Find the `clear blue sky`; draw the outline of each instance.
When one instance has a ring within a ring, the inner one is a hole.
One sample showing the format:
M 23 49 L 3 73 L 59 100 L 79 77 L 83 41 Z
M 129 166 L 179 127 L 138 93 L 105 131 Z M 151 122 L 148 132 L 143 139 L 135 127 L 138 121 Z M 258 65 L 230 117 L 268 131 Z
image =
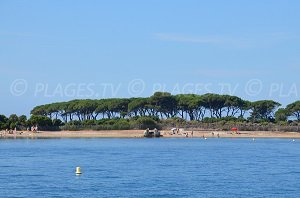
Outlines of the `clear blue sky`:
M 248 100 L 273 99 L 285 104 L 299 99 L 300 93 L 300 1 L 296 0 L 218 0 L 207 1 L 195 0 L 179 0 L 120 1 L 112 0 L 108 1 L 34 0 L 27 1 L 1 0 L 0 5 L 0 97 L 0 114 L 27 114 L 36 105 L 79 98 L 150 96 L 154 90 L 159 90 L 158 85 L 165 86 L 165 90 L 173 93 L 192 92 L 202 94 L 207 92 L 224 93 L 232 93 Z M 231 87 L 232 91 L 220 88 L 224 84 Z

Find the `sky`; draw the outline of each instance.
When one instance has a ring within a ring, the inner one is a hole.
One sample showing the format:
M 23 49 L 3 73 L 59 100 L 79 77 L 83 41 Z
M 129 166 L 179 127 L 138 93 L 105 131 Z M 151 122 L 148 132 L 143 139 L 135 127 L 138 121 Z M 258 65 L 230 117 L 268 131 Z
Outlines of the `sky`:
M 113 0 L 107 1 L 85 0 L 0 0 L 0 114 L 9 115 L 14 113 L 29 115 L 32 107 L 48 103 L 88 98 L 92 99 L 120 97 L 144 97 L 152 95 L 156 91 L 165 91 L 173 94 L 190 93 L 200 94 L 211 93 L 236 95 L 251 101 L 266 99 L 276 100 L 284 106 L 299 99 L 300 93 L 300 22 L 300 1 L 296 0 L 180 0 L 150 0 L 146 1 L 134 0 Z

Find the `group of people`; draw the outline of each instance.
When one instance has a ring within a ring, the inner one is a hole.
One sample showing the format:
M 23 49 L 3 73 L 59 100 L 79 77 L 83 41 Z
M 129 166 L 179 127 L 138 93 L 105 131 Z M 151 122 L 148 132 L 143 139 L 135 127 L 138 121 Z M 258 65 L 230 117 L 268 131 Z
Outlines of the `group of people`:
M 16 134 L 17 130 L 16 127 L 13 129 L 7 129 L 5 130 L 5 134 Z
M 215 135 L 215 133 L 213 131 L 212 134 L 213 138 Z M 217 135 L 218 139 L 220 136 L 218 132 Z
M 27 131 L 36 132 L 38 131 L 38 126 L 37 125 L 35 126 L 31 126 L 29 130 L 29 128 L 27 128 Z
M 171 130 L 172 132 L 168 134 L 173 135 L 185 135 L 185 137 L 193 137 L 194 133 L 193 130 L 189 135 L 189 132 L 186 132 L 180 133 L 180 129 L 178 128 L 174 128 Z
M 20 135 L 24 132 L 20 131 L 17 131 L 17 130 L 16 126 L 14 129 L 6 129 L 5 131 L 1 131 L 0 136 L 3 137 L 1 136 L 6 136 L 6 134 L 11 135 L 15 134 L 15 135 L 19 134 Z M 28 126 L 27 131 L 28 131 L 35 132 L 33 133 L 38 132 L 38 126 L 32 126 L 29 128 Z
M 189 137 L 193 137 L 194 135 L 194 131 L 188 132 L 183 132 L 181 133 L 179 128 L 174 128 L 170 131 L 172 132 L 168 134 L 173 135 L 183 135 L 187 138 Z M 213 132 L 211 133 L 212 137 L 215 137 L 216 134 L 217 138 L 220 138 L 220 134 L 219 133 L 215 134 L 215 132 Z M 205 138 L 204 134 L 203 133 L 202 138 Z
M 193 131 L 190 133 L 190 137 L 193 137 L 194 132 Z M 185 134 L 187 138 L 189 137 L 189 133 L 187 131 Z
M 5 131 L 1 131 L 1 135 L 0 133 L 1 137 L 3 136 L 6 136 L 6 134 L 17 134 L 17 130 L 16 127 L 13 129 L 6 129 Z

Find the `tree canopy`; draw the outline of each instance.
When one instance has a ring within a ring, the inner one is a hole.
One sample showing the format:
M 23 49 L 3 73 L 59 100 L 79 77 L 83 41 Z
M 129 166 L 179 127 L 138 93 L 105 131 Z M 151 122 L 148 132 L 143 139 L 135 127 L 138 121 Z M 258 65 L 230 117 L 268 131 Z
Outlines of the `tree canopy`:
M 152 126 L 159 127 L 158 124 L 165 120 L 166 125 L 174 121 L 182 123 L 206 123 L 215 122 L 219 120 L 226 122 L 234 121 L 235 120 L 245 122 L 275 122 L 300 121 L 300 101 L 296 101 L 286 106 L 286 108 L 280 108 L 281 104 L 272 100 L 249 101 L 236 96 L 215 94 L 211 93 L 202 95 L 192 94 L 183 94 L 173 95 L 167 92 L 155 92 L 152 96 L 143 98 L 120 98 L 98 99 L 78 99 L 65 102 L 59 102 L 37 106 L 31 110 L 31 116 L 28 120 L 25 115 L 19 116 L 13 114 L 8 117 L 0 114 L 0 129 L 24 129 L 33 126 L 45 127 L 45 129 L 55 128 L 54 130 L 66 125 L 71 129 L 77 130 L 80 125 L 93 126 L 97 129 L 119 129 L 140 128 Z
M 82 121 L 87 120 L 93 120 L 104 119 L 142 117 L 148 116 L 157 117 L 161 119 L 165 119 L 177 117 L 187 120 L 191 120 L 202 121 L 205 117 L 214 118 L 233 117 L 244 118 L 246 114 L 250 115 L 252 119 L 256 120 L 267 119 L 274 119 L 276 109 L 281 105 L 279 103 L 271 100 L 266 100 L 250 102 L 239 97 L 235 96 L 215 94 L 210 94 L 212 93 L 202 95 L 190 94 L 185 94 L 173 95 L 167 92 L 157 92 L 147 98 L 117 98 L 93 100 L 88 99 L 80 100 L 74 100 L 67 102 L 55 103 L 38 106 L 34 108 L 31 112 L 32 115 L 46 116 L 52 119 L 56 119 L 60 118 L 65 122 L 76 120 Z M 300 120 L 300 109 L 294 111 L 293 115 L 297 115 Z

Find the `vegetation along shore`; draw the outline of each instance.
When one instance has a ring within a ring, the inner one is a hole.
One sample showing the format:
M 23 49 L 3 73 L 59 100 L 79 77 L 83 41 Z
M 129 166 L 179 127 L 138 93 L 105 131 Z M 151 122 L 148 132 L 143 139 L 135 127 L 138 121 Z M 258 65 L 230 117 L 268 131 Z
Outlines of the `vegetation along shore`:
M 281 109 L 281 104 L 272 100 L 248 101 L 236 96 L 213 94 L 196 95 L 194 94 L 186 94 L 172 95 L 166 92 L 157 92 L 150 97 L 144 98 L 119 98 L 92 100 L 93 99 L 75 100 L 55 103 L 37 106 L 32 109 L 29 119 L 24 115 L 18 116 L 14 114 L 8 117 L 0 114 L 0 130 L 7 130 L 30 131 L 30 127 L 37 126 L 40 131 L 65 131 L 92 130 L 96 131 L 101 130 L 107 131 L 116 130 L 140 130 L 148 128 L 152 129 L 157 128 L 161 130 L 168 130 L 175 127 L 184 129 L 190 131 L 230 131 L 231 127 L 236 127 L 241 131 L 267 131 L 296 132 L 300 131 L 299 123 L 300 119 L 300 101 L 294 102 Z

